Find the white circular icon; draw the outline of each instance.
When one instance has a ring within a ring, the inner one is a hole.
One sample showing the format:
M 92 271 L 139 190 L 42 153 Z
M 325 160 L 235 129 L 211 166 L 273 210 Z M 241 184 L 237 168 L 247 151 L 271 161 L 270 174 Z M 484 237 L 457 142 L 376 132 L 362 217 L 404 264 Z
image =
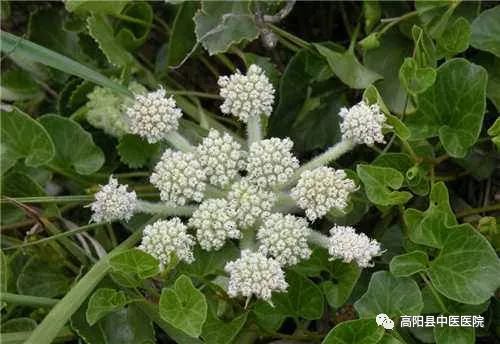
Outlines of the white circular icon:
M 384 329 L 392 330 L 393 329 L 395 324 L 394 323 L 386 314 L 382 313 L 381 313 L 377 315 L 375 320 L 376 320 L 377 325 L 380 326 L 384 327 Z

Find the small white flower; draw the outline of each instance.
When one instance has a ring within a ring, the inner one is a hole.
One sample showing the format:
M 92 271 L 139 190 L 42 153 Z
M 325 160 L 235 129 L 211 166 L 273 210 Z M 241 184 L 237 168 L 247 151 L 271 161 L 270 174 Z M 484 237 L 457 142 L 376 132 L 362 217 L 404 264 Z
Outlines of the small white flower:
M 191 200 L 198 202 L 202 201 L 206 185 L 205 183 L 206 177 L 204 170 L 199 162 L 193 153 L 186 153 L 167 149 L 163 154 L 161 159 L 155 167 L 153 172 L 150 178 L 150 182 L 160 190 L 160 196 L 163 201 L 182 206 Z
M 311 251 L 307 243 L 307 239 L 311 231 L 305 219 L 291 215 L 284 215 L 279 213 L 275 213 L 264 220 L 263 225 L 258 229 L 257 238 L 261 244 L 259 249 L 263 254 L 272 256 L 283 266 L 289 266 L 297 264 L 301 260 L 309 258 Z
M 237 117 L 242 121 L 246 123 L 250 117 L 263 115 L 270 116 L 274 100 L 274 96 L 275 90 L 267 77 L 259 66 L 251 64 L 246 75 L 241 74 L 239 71 L 229 76 L 223 76 L 219 78 L 218 83 L 221 88 L 220 95 L 225 99 L 220 108 L 224 114 L 231 114 Z
M 238 175 L 238 171 L 244 168 L 244 158 L 245 152 L 241 150 L 241 145 L 237 142 L 227 133 L 221 134 L 216 130 L 212 129 L 202 143 L 197 148 L 199 159 L 211 184 L 223 187 L 235 179 Z
M 349 140 L 359 144 L 373 145 L 375 142 L 384 143 L 384 137 L 382 132 L 386 119 L 385 115 L 381 112 L 380 108 L 377 104 L 369 105 L 362 101 L 348 109 L 344 107 L 340 110 L 339 115 L 343 120 L 340 126 L 343 140 Z
M 110 176 L 108 184 L 101 186 L 100 190 L 94 195 L 95 201 L 89 205 L 93 213 L 91 219 L 92 222 L 110 222 L 118 220 L 123 220 L 128 221 L 133 216 L 137 203 L 137 197 L 135 191 L 128 192 L 127 189 L 128 185 L 119 185 L 117 179 Z
M 347 178 L 346 173 L 342 170 L 335 170 L 329 167 L 322 166 L 313 170 L 303 172 L 296 186 L 291 191 L 291 196 L 297 203 L 300 208 L 304 209 L 307 217 L 312 221 L 323 216 L 332 209 L 342 210 L 347 206 L 350 193 L 356 190 L 356 186 L 353 181 Z
M 182 115 L 181 109 L 177 108 L 175 100 L 171 97 L 165 97 L 166 93 L 164 89 L 161 88 L 156 91 L 148 93 L 145 95 L 136 95 L 134 104 L 127 109 L 126 113 L 130 130 L 131 132 L 147 139 L 149 143 L 154 143 L 164 139 L 169 132 L 178 130 L 178 122 Z
M 341 259 L 347 263 L 354 261 L 362 268 L 372 266 L 371 259 L 382 254 L 380 243 L 373 239 L 368 238 L 364 233 L 356 234 L 355 229 L 349 226 L 334 226 L 330 231 L 329 245 L 328 249 L 329 253 L 332 257 Z
M 271 258 L 266 258 L 261 252 L 252 252 L 249 250 L 243 250 L 241 253 L 241 258 L 226 264 L 225 270 L 230 276 L 228 288 L 228 295 L 231 297 L 236 297 L 239 295 L 245 296 L 249 299 L 253 295 L 264 300 L 269 301 L 272 296 L 272 292 L 282 292 L 286 291 L 288 284 L 285 279 L 284 273 L 279 263 L 275 260 Z
M 194 259 L 192 251 L 192 247 L 195 243 L 194 238 L 186 232 L 187 228 L 179 218 L 175 217 L 169 220 L 159 220 L 152 224 L 145 227 L 143 233 L 142 241 L 138 248 L 158 259 L 162 268 L 169 264 L 172 254 L 175 254 L 178 259 L 190 264 Z
M 299 161 L 295 158 L 291 152 L 294 143 L 288 138 L 283 139 L 275 138 L 271 138 L 252 143 L 249 151 L 247 168 L 248 174 L 248 178 L 253 182 L 264 188 L 271 188 L 287 182 L 299 166 Z
M 228 194 L 227 198 L 236 211 L 236 218 L 239 226 L 244 227 L 248 227 L 254 225 L 259 220 L 269 216 L 272 208 L 277 199 L 276 195 L 274 193 L 262 190 L 257 186 L 245 179 L 242 180 L 233 184 Z
M 240 234 L 235 221 L 236 212 L 225 199 L 208 199 L 203 202 L 193 214 L 189 221 L 188 226 L 196 228 L 196 236 L 201 247 L 207 251 L 220 249 L 224 245 L 227 238 L 239 238 Z

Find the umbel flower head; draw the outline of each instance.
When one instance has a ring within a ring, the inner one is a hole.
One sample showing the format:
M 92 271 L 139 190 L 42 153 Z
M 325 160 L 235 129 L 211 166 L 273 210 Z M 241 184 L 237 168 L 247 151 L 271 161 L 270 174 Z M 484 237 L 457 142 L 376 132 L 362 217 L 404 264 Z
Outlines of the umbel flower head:
M 299 161 L 292 155 L 291 150 L 293 146 L 293 142 L 288 138 L 283 139 L 275 138 L 270 138 L 252 143 L 249 150 L 247 169 L 248 173 L 248 178 L 253 182 L 264 188 L 271 188 L 278 185 L 286 183 L 299 166 Z
M 244 227 L 248 227 L 254 225 L 259 220 L 269 216 L 272 208 L 277 198 L 273 192 L 266 191 L 251 183 L 245 178 L 233 184 L 227 196 L 227 198 L 236 211 L 236 218 L 239 226 Z
M 242 121 L 246 123 L 250 117 L 263 115 L 270 116 L 274 99 L 274 94 L 275 90 L 267 77 L 259 66 L 255 65 L 251 65 L 248 69 L 246 76 L 242 74 L 238 71 L 230 76 L 223 76 L 219 78 L 218 83 L 221 88 L 220 95 L 225 99 L 220 108 L 223 114 L 233 114 Z
M 137 203 L 137 197 L 135 191 L 128 192 L 127 189 L 128 185 L 119 185 L 117 179 L 110 176 L 108 184 L 101 186 L 100 190 L 94 195 L 95 201 L 90 204 L 90 207 L 93 213 L 91 219 L 92 222 L 110 222 L 118 220 L 123 220 L 128 221 L 133 216 Z
M 146 138 L 149 143 L 155 143 L 165 138 L 169 132 L 177 130 L 178 126 L 178 122 L 182 114 L 181 110 L 176 106 L 175 100 L 171 97 L 166 97 L 165 89 L 161 88 L 156 91 L 148 93 L 144 95 L 136 95 L 134 104 L 127 109 L 126 113 L 128 121 L 130 132 Z
M 196 229 L 196 236 L 200 245 L 203 249 L 208 251 L 213 250 L 218 250 L 224 245 L 227 238 L 233 238 L 235 239 L 240 237 L 240 232 L 235 221 L 236 212 L 225 199 L 207 199 L 199 206 L 190 219 L 188 225 Z
M 323 216 L 332 209 L 342 210 L 347 206 L 350 193 L 356 190 L 356 186 L 352 180 L 348 179 L 346 173 L 342 170 L 335 170 L 329 167 L 322 166 L 312 170 L 303 172 L 297 184 L 291 191 L 291 196 L 297 203 L 300 208 L 304 209 L 307 216 L 312 222 Z
M 291 215 L 284 215 L 279 213 L 275 213 L 264 220 L 263 225 L 258 229 L 257 238 L 260 242 L 259 251 L 266 255 L 271 255 L 283 266 L 289 266 L 297 264 L 301 260 L 309 258 L 311 251 L 307 243 L 307 239 L 311 231 L 305 219 Z
M 357 234 L 354 228 L 349 226 L 334 226 L 330 231 L 330 235 L 328 249 L 329 253 L 332 257 L 341 259 L 347 263 L 354 261 L 361 267 L 367 267 L 372 266 L 371 259 L 382 254 L 380 245 L 376 240 L 368 238 L 364 233 Z
M 160 263 L 161 268 L 169 264 L 172 254 L 174 254 L 180 260 L 190 263 L 194 261 L 192 247 L 195 243 L 193 237 L 186 232 L 187 228 L 179 218 L 175 217 L 169 220 L 159 220 L 152 224 L 145 227 L 143 233 L 142 241 L 138 248 L 158 259 Z
M 199 157 L 199 161 L 205 170 L 206 175 L 209 180 L 210 184 L 222 187 L 226 186 L 230 182 L 234 180 L 238 174 L 238 171 L 244 168 L 244 156 L 245 152 L 241 149 L 241 145 L 237 142 L 227 133 L 221 134 L 216 130 L 212 129 L 197 148 L 197 152 Z
M 160 161 L 156 165 L 149 181 L 160 190 L 160 197 L 163 201 L 182 206 L 191 200 L 198 202 L 202 201 L 206 185 L 205 183 L 206 177 L 204 170 L 194 154 L 175 151 L 168 149 L 163 153 Z
M 339 116 L 343 118 L 340 128 L 343 140 L 349 140 L 359 144 L 373 145 L 375 142 L 384 143 L 384 137 L 382 132 L 386 119 L 385 115 L 381 112 L 380 107 L 376 104 L 368 105 L 363 100 L 350 108 L 343 107 L 340 111 Z
M 279 263 L 272 258 L 268 258 L 260 252 L 253 252 L 249 250 L 242 250 L 241 254 L 241 258 L 226 264 L 225 271 L 230 275 L 228 289 L 228 295 L 231 297 L 236 297 L 239 295 L 245 296 L 249 299 L 253 295 L 264 300 L 269 301 L 272 296 L 272 292 L 283 292 L 287 290 L 288 285 L 285 279 L 284 273 Z

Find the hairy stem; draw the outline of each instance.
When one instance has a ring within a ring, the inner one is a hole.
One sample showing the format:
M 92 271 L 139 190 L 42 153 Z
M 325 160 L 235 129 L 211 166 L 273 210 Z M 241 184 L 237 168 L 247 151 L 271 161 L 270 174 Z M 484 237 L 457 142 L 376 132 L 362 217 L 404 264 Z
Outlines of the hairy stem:
M 170 144 L 177 149 L 184 152 L 191 152 L 195 149 L 194 148 L 188 140 L 178 132 L 176 131 L 171 131 L 166 135 L 166 139 L 169 143 Z
M 242 236 L 240 240 L 240 249 L 243 250 L 247 249 L 252 251 L 256 251 L 255 250 L 257 246 L 256 244 L 255 231 L 253 228 L 249 228 L 242 230 Z
M 484 212 L 490 212 L 499 210 L 500 212 L 500 203 L 495 203 L 497 204 L 488 205 L 483 207 L 466 209 L 462 211 L 456 213 L 456 217 L 460 218 L 463 217 L 470 215 L 478 214 Z
M 172 216 L 176 215 L 181 216 L 190 216 L 194 211 L 196 207 L 188 206 L 184 206 L 176 207 L 170 206 L 164 203 L 154 203 L 141 200 L 137 200 L 137 211 L 152 214 L 156 214 L 166 216 Z
M 314 230 L 312 230 L 308 238 L 308 241 L 313 244 L 317 245 L 324 248 L 328 249 L 329 245 L 329 240 L 328 236 L 325 235 L 318 231 Z
M 247 125 L 248 143 L 248 147 L 250 147 L 252 143 L 262 140 L 262 135 L 260 121 L 260 116 L 251 116 L 248 121 Z

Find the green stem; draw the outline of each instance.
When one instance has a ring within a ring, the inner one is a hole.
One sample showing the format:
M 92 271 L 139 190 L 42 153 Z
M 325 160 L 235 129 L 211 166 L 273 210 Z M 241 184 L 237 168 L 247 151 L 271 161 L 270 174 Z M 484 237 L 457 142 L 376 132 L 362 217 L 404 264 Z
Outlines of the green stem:
M 485 212 L 500 211 L 500 203 L 495 203 L 497 204 L 487 205 L 482 207 L 466 209 L 456 213 L 456 217 L 458 218 L 465 217 L 465 216 L 477 214 Z
M 236 67 L 224 54 L 218 54 L 216 55 L 215 55 L 231 72 L 235 72 L 237 68 Z
M 250 147 L 252 143 L 262 140 L 262 133 L 261 129 L 260 116 L 251 116 L 248 120 L 247 127 L 247 131 L 248 147 Z
M 4 333 L 0 334 L 2 344 L 11 344 L 28 343 L 24 341 L 32 336 L 33 332 L 29 331 L 24 331 L 22 332 L 14 332 Z M 68 328 L 63 328 L 55 337 L 53 343 L 64 343 L 76 339 L 75 334 Z
M 55 305 L 60 300 L 50 298 L 33 296 L 27 295 L 22 295 L 4 292 L 0 293 L 0 300 L 10 304 L 27 306 L 42 307 L 51 307 Z
M 174 215 L 183 216 L 190 216 L 194 212 L 196 208 L 191 206 L 172 207 L 164 203 L 155 203 L 139 200 L 137 202 L 137 211 L 146 213 L 151 214 L 156 214 L 164 216 L 176 216 Z
M 167 90 L 168 95 L 169 94 L 176 95 L 180 95 L 193 96 L 202 98 L 217 99 L 219 100 L 223 98 L 220 95 L 208 93 L 193 91 L 183 91 L 171 90 Z
M 321 247 L 328 249 L 329 245 L 329 240 L 328 236 L 325 235 L 318 231 L 314 230 L 312 230 L 308 238 L 309 242 L 318 246 Z
M 331 162 L 337 159 L 344 154 L 352 150 L 356 145 L 354 142 L 347 140 L 343 140 L 333 146 L 323 153 L 302 166 L 296 171 L 287 186 L 293 185 L 300 177 L 302 173 L 308 170 L 312 170 L 318 167 L 326 165 Z
M 439 305 L 444 315 L 445 314 L 449 314 L 449 312 L 443 301 L 429 279 L 428 279 L 426 274 L 424 273 L 420 273 L 421 278 L 423 279 L 428 286 L 431 291 L 431 292 Z
M 247 228 L 241 231 L 242 235 L 241 239 L 240 240 L 240 249 L 242 250 L 247 249 L 253 251 L 256 249 L 257 245 L 256 246 L 255 230 L 252 228 Z
M 192 146 L 190 142 L 178 132 L 176 131 L 171 131 L 173 132 L 169 132 L 166 136 L 166 139 L 169 143 L 170 144 L 177 149 L 184 152 L 192 152 L 195 148 L 196 147 Z
M 419 12 L 417 11 L 411 11 L 413 12 L 409 12 L 399 17 L 395 18 L 386 19 L 386 21 L 391 20 L 389 24 L 385 26 L 382 30 L 379 31 L 381 37 L 381 35 L 382 35 L 395 25 L 396 25 L 402 21 L 403 21 L 419 14 Z
M 140 239 L 142 235 L 142 229 L 139 229 L 134 232 L 123 242 L 106 256 L 100 259 L 66 295 L 52 309 L 38 326 L 31 334 L 24 344 L 47 344 L 52 343 L 71 316 L 75 313 L 97 285 L 106 275 L 109 269 L 108 260 L 113 256 L 135 245 Z M 158 218 L 154 217 L 147 222 L 150 223 Z
M 292 42 L 301 48 L 308 48 L 312 45 L 310 43 L 276 26 L 272 24 L 268 24 L 268 27 L 274 32 L 280 36 L 281 36 Z

